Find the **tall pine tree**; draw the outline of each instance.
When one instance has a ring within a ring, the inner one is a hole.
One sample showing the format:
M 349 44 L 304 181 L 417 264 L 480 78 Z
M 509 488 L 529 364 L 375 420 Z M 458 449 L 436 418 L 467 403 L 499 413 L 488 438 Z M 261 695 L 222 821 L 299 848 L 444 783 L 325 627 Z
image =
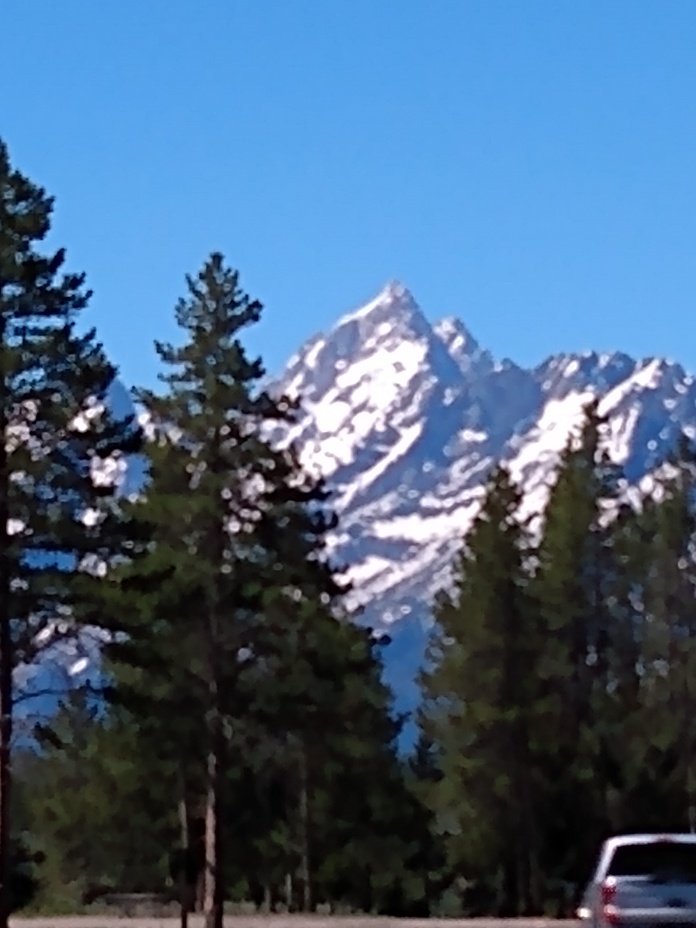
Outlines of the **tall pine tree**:
M 539 665 L 542 705 L 537 741 L 542 755 L 539 764 L 546 777 L 545 866 L 564 880 L 578 879 L 585 859 L 593 855 L 605 819 L 608 767 L 607 746 L 612 732 L 601 727 L 607 715 L 617 582 L 620 573 L 614 550 L 615 522 L 610 508 L 617 503 L 620 474 L 609 458 L 604 437 L 606 427 L 594 401 L 587 406 L 580 430 L 571 436 L 563 453 L 544 516 L 543 532 L 532 590 L 540 619 L 543 650 Z M 583 837 L 569 844 L 567 834 Z
M 466 541 L 456 569 L 454 594 L 441 596 L 436 612 L 436 630 L 429 652 L 430 669 L 424 674 L 425 724 L 438 746 L 442 777 L 437 788 L 441 828 L 449 833 L 450 852 L 462 873 L 491 892 L 491 903 L 498 911 L 518 914 L 533 909 L 537 901 L 537 840 L 532 765 L 531 725 L 535 704 L 537 629 L 527 592 L 528 539 L 519 519 L 520 493 L 502 467 L 491 476 L 482 509 Z
M 226 267 L 220 254 L 213 254 L 195 278 L 187 278 L 188 294 L 176 306 L 176 320 L 186 338 L 181 348 L 157 343 L 158 354 L 165 367 L 163 393 L 143 391 L 139 397 L 152 419 L 150 482 L 143 500 L 134 504 L 132 514 L 139 524 L 149 526 L 152 549 L 121 574 L 111 614 L 121 612 L 121 628 L 129 638 L 112 650 L 112 658 L 137 665 L 166 667 L 172 684 L 160 711 L 183 693 L 200 709 L 200 733 L 206 746 L 205 912 L 207 928 L 220 928 L 224 893 L 223 814 L 228 754 L 245 730 L 255 690 L 272 676 L 275 657 L 287 644 L 283 637 L 338 594 L 330 570 L 324 566 L 319 544 L 329 525 L 323 513 L 324 490 L 300 468 L 292 448 L 279 450 L 266 437 L 272 428 L 291 419 L 292 403 L 274 399 L 259 387 L 264 373 L 260 360 L 249 360 L 240 339 L 245 329 L 259 320 L 262 307 L 240 288 L 238 273 Z M 140 601 L 130 627 L 122 622 L 122 603 Z
M 694 764 L 696 701 L 696 469 L 694 450 L 683 440 L 663 467 L 650 498 L 646 499 L 641 518 L 643 532 L 641 606 L 639 627 L 640 665 L 640 728 L 644 734 L 649 731 L 653 758 L 660 758 L 654 775 L 660 778 L 662 790 L 669 785 L 672 799 L 664 808 L 663 814 L 678 827 L 696 830 L 696 768 Z M 644 771 L 651 767 L 644 749 L 641 767 Z
M 41 643 L 61 635 L 72 635 L 85 615 L 80 604 L 90 598 L 90 585 L 116 555 L 127 553 L 129 534 L 115 499 L 115 485 L 97 465 L 139 449 L 139 433 L 130 421 L 114 421 L 105 403 L 115 374 L 92 330 L 77 325 L 90 297 L 83 274 L 63 273 L 64 251 L 42 253 L 38 247 L 49 231 L 53 202 L 46 193 L 11 165 L 7 149 L 0 141 L 0 928 L 6 928 L 9 912 L 7 887 L 13 703 L 13 672 L 18 663 L 35 661 Z

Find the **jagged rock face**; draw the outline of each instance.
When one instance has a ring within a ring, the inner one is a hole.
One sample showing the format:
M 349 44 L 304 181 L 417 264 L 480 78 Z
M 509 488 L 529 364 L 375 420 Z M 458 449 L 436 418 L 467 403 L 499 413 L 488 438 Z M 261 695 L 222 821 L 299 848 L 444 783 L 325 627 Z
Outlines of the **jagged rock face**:
M 303 414 L 287 438 L 299 444 L 304 461 L 327 476 L 341 521 L 331 545 L 337 561 L 346 565 L 366 622 L 396 637 L 387 654 L 389 677 L 408 704 L 414 699 L 413 676 L 420 661 L 434 593 L 447 582 L 449 565 L 478 509 L 486 476 L 493 462 L 506 461 L 525 491 L 525 508 L 531 513 L 541 511 L 559 454 L 590 396 L 601 397 L 600 411 L 609 415 L 611 427 L 610 453 L 634 483 L 654 468 L 682 432 L 696 437 L 696 385 L 679 364 L 653 359 L 637 361 L 622 353 L 557 355 L 529 371 L 508 360 L 499 362 L 479 346 L 460 320 L 451 318 L 430 324 L 405 286 L 392 282 L 371 302 L 340 319 L 329 333 L 311 338 L 290 361 L 273 388 L 302 398 Z

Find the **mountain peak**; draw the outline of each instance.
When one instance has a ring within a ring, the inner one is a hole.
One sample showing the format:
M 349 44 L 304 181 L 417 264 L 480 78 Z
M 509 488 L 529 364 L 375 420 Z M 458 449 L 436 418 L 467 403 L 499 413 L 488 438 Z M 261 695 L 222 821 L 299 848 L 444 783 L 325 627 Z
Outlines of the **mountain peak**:
M 408 314 L 419 313 L 419 307 L 409 289 L 400 281 L 393 279 L 388 282 L 379 292 L 376 296 L 362 306 L 348 313 L 339 320 L 338 326 L 346 323 L 363 319 L 373 315 L 398 314 Z
M 400 280 L 392 279 L 386 285 L 380 293 L 379 297 L 382 302 L 400 302 L 415 303 L 413 296 L 405 285 Z
M 490 369 L 493 362 L 489 353 L 482 351 L 478 343 L 472 336 L 462 321 L 456 317 L 446 317 L 434 325 L 433 330 L 463 373 L 468 375 L 471 371 L 473 365 L 479 365 L 483 359 L 486 369 Z

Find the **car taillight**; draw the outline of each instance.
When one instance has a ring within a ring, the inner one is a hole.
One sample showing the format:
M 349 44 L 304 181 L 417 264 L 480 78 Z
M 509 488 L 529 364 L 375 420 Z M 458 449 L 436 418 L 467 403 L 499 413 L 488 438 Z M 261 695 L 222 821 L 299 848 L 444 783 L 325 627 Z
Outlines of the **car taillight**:
M 619 920 L 617 909 L 615 905 L 615 899 L 617 887 L 615 880 L 609 878 L 602 883 L 601 888 L 601 899 L 602 915 L 605 921 L 612 925 L 617 925 Z

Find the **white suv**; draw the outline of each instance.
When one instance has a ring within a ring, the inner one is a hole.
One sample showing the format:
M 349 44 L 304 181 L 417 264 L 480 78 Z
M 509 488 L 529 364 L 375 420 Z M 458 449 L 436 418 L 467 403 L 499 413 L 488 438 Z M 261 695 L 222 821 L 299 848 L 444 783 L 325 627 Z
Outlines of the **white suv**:
M 593 928 L 613 928 L 618 925 L 633 928 L 680 928 L 690 924 L 696 928 L 696 834 L 636 834 L 613 837 L 603 844 L 595 873 L 585 892 L 577 914 L 579 918 L 591 921 Z

